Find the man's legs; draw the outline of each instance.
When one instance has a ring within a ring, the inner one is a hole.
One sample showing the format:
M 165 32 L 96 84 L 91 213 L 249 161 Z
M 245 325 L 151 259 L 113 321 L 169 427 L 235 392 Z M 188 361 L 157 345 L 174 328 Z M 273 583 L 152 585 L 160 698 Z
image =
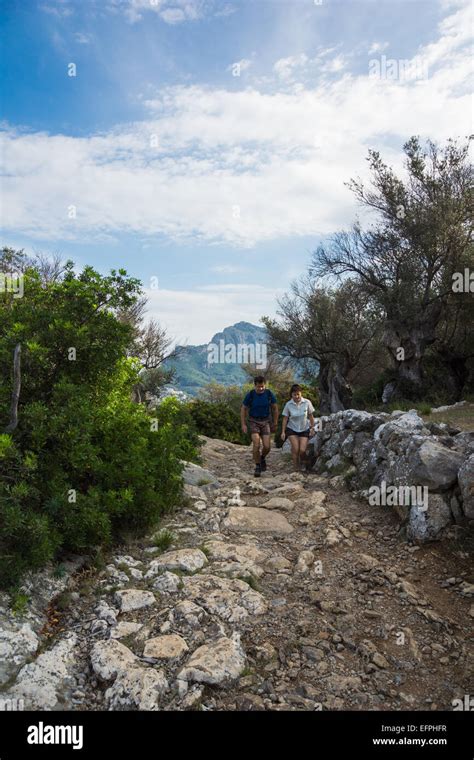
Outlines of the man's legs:
M 270 435 L 265 434 L 261 436 L 262 442 L 262 457 L 267 457 L 265 456 L 269 453 L 271 446 L 271 439 Z
M 259 433 L 252 433 L 251 435 L 253 447 L 253 459 L 256 464 L 260 464 L 260 444 L 261 438 Z

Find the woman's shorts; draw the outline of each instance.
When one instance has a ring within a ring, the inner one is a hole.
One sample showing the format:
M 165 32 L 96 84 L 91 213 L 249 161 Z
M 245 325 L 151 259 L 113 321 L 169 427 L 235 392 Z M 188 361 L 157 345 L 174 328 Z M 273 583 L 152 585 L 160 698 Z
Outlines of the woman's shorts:
M 305 431 L 301 432 L 297 432 L 288 427 L 286 429 L 286 436 L 288 437 L 294 435 L 298 437 L 310 438 L 309 437 L 310 433 L 309 429 Z
M 270 424 L 270 418 L 264 419 L 258 419 L 249 417 L 249 425 L 251 433 L 256 433 L 260 435 L 271 435 Z

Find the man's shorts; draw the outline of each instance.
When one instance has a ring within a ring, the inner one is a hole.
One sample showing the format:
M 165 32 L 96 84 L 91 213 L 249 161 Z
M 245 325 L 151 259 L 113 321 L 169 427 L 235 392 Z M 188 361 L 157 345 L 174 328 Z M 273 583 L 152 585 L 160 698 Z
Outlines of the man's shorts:
M 295 431 L 287 426 L 286 431 L 286 436 L 288 437 L 293 435 L 299 437 L 304 437 L 309 438 L 310 433 L 309 429 L 305 431 L 299 432 Z
M 252 434 L 256 433 L 262 435 L 270 435 L 271 432 L 270 427 L 270 418 L 260 419 L 249 417 L 249 423 L 250 431 Z

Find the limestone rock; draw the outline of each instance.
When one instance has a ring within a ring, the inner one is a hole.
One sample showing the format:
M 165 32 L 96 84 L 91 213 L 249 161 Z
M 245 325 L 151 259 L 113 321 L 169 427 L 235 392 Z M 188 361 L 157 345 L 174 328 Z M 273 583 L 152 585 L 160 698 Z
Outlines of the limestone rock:
M 318 520 L 316 516 L 321 515 L 321 520 L 328 514 L 322 505 L 326 499 L 326 494 L 321 491 L 316 491 L 305 495 L 306 496 L 299 497 L 295 503 L 297 507 L 310 510 L 309 511 L 313 514 L 316 519 L 312 520 L 309 519 L 307 514 L 301 516 L 300 521 L 301 524 L 309 524 L 309 522 L 317 522 Z
M 266 509 L 279 509 L 285 511 L 291 511 L 294 507 L 294 503 L 289 499 L 285 497 L 281 496 L 272 496 L 268 501 L 264 502 L 261 506 Z
M 365 569 L 369 570 L 379 566 L 380 564 L 379 560 L 375 558 L 370 555 L 364 554 L 358 554 L 356 558 L 357 562 L 361 564 Z
M 425 434 L 429 432 L 425 427 L 423 421 L 416 412 L 409 412 L 398 417 L 392 418 L 380 425 L 374 432 L 374 441 L 379 441 L 385 446 L 391 445 L 396 446 L 407 438 L 416 434 Z
M 180 710 L 186 710 L 190 709 L 200 700 L 202 696 L 204 691 L 204 687 L 196 684 L 190 689 L 187 692 L 182 699 L 180 706 Z
M 458 479 L 463 500 L 463 511 L 466 517 L 470 519 L 474 519 L 474 453 L 462 465 L 458 474 Z
M 255 532 L 264 532 L 280 534 L 288 534 L 294 530 L 285 517 L 278 512 L 260 508 L 243 507 L 231 507 L 227 517 L 223 522 L 223 528 L 229 530 Z
M 14 674 L 27 658 L 35 653 L 39 645 L 39 641 L 38 637 L 31 627 L 29 623 L 25 623 L 16 628 L 12 625 L 11 626 L 3 623 L 0 629 L 0 685 L 5 682 Z
M 142 629 L 143 625 L 139 623 L 133 622 L 124 621 L 120 621 L 111 631 L 110 635 L 112 639 L 118 639 L 126 637 L 133 635 L 137 633 Z
M 117 603 L 122 613 L 128 612 L 150 606 L 156 603 L 155 595 L 150 591 L 135 589 L 128 589 L 126 590 L 121 590 L 116 592 L 115 597 Z
M 186 548 L 165 553 L 150 563 L 149 569 L 145 576 L 146 578 L 150 578 L 157 574 L 162 570 L 179 570 L 187 572 L 194 572 L 202 568 L 207 562 L 207 557 L 200 549 L 194 548 Z
M 165 572 L 158 576 L 153 585 L 153 588 L 161 592 L 172 593 L 176 593 L 179 589 L 182 582 L 180 578 L 175 574 L 166 570 Z
M 186 462 L 182 475 L 184 483 L 188 485 L 200 487 L 210 485 L 217 488 L 220 484 L 214 474 L 210 471 L 193 463 Z
M 259 615 L 264 613 L 267 607 L 264 597 L 258 592 L 253 590 L 246 582 L 236 579 L 226 579 L 211 575 L 198 575 L 183 579 L 185 593 L 190 599 L 205 609 L 208 613 L 217 615 L 222 619 L 232 623 L 245 619 L 250 615 Z
M 242 488 L 242 492 L 248 494 L 259 495 L 263 495 L 269 493 L 269 488 L 267 487 L 267 483 L 264 484 L 258 481 L 254 480 L 255 481 L 246 481 Z
M 106 566 L 106 574 L 115 585 L 123 586 L 125 584 L 129 583 L 129 577 L 125 571 L 119 570 L 112 564 Z
M 161 671 L 154 668 L 133 667 L 118 676 L 113 685 L 106 690 L 105 697 L 111 710 L 126 710 L 134 707 L 139 710 L 150 711 L 160 710 L 159 703 L 161 697 L 169 687 L 167 680 Z
M 301 516 L 299 521 L 301 524 L 312 525 L 317 525 L 320 521 L 328 518 L 328 512 L 323 506 L 317 506 L 312 509 L 306 514 Z
M 388 415 L 384 413 L 376 415 L 365 411 L 350 409 L 342 412 L 341 417 L 342 423 L 344 428 L 349 428 L 355 432 L 374 432 L 384 421 L 388 419 Z
M 315 558 L 313 552 L 308 550 L 304 550 L 300 552 L 295 569 L 295 571 L 301 573 L 305 573 L 309 572 L 310 568 L 313 564 Z
M 287 570 L 291 569 L 291 562 L 285 557 L 281 555 L 274 555 L 265 562 L 264 568 L 266 572 L 271 573 L 276 573 Z
M 301 483 L 297 482 L 293 482 L 291 483 L 285 483 L 282 485 L 277 487 L 272 493 L 276 496 L 284 496 L 290 494 L 297 494 L 303 491 L 303 487 Z
M 372 661 L 378 668 L 382 669 L 386 669 L 390 667 L 389 663 L 385 657 L 380 653 L 379 652 L 375 652 L 372 656 Z
M 109 625 L 114 627 L 117 623 L 117 614 L 115 610 L 111 607 L 104 601 L 101 601 L 94 610 L 99 620 L 103 620 Z
M 185 628 L 196 629 L 200 627 L 207 615 L 206 611 L 200 606 L 189 600 L 184 600 L 184 601 L 175 606 L 171 611 L 169 617 L 170 622 L 178 627 L 184 626 Z
M 242 564 L 263 562 L 266 558 L 267 554 L 255 545 L 249 544 L 241 544 L 229 543 L 217 540 L 206 541 L 205 547 L 211 559 L 216 560 L 237 562 Z
M 128 567 L 135 568 L 142 564 L 139 560 L 137 560 L 129 555 L 118 555 L 113 558 L 114 565 L 118 566 L 123 565 L 127 565 Z
M 425 510 L 418 506 L 413 506 L 410 511 L 407 529 L 407 537 L 411 540 L 424 542 L 438 538 L 442 530 L 451 523 L 452 517 L 450 506 L 442 495 L 438 494 L 429 494 L 428 499 L 428 509 Z
M 145 644 L 143 655 L 146 657 L 162 660 L 172 661 L 177 660 L 185 653 L 190 650 L 185 640 L 180 636 L 176 634 L 157 636 L 148 640 Z
M 99 641 L 94 644 L 90 656 L 92 669 L 101 680 L 105 681 L 109 681 L 117 677 L 117 675 L 139 665 L 140 661 L 130 649 L 118 641 L 113 639 L 103 641 Z
M 238 634 L 234 634 L 231 638 L 223 637 L 214 642 L 199 647 L 191 656 L 185 667 L 180 672 L 178 676 L 182 680 L 215 685 L 237 679 L 245 666 L 245 655 L 241 646 Z
M 329 528 L 326 533 L 326 541 L 327 545 L 331 547 L 337 545 L 341 540 L 341 536 L 339 532 L 337 530 Z
M 39 655 L 34 662 L 28 663 L 21 668 L 15 683 L 8 692 L 9 696 L 23 700 L 25 710 L 46 710 L 61 709 L 64 691 L 72 685 L 71 671 L 76 657 L 77 635 L 72 633 L 65 638 L 59 641 L 50 649 Z
M 186 497 L 195 502 L 199 502 L 203 501 L 206 502 L 207 498 L 206 494 L 203 489 L 197 486 L 190 485 L 185 483 L 183 489 L 184 493 Z
M 427 486 L 432 490 L 444 490 L 455 484 L 458 472 L 462 464 L 462 454 L 441 444 L 440 442 L 428 438 L 414 454 L 410 462 L 413 473 L 413 478 L 410 482 Z

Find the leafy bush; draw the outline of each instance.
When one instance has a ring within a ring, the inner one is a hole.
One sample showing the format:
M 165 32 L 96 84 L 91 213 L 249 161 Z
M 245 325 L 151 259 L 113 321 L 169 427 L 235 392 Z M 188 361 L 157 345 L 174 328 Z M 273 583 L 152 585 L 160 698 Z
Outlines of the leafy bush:
M 0 296 L 0 313 L 5 329 L 0 342 L 0 370 L 5 378 L 11 377 L 13 348 L 18 341 L 22 346 L 22 380 L 17 428 L 10 434 L 0 435 L 0 587 L 12 587 L 26 570 L 39 568 L 65 551 L 85 552 L 109 545 L 131 531 L 136 535 L 156 525 L 161 514 L 177 505 L 182 493 L 182 459 L 195 460 L 199 441 L 189 417 L 183 416 L 182 406 L 172 398 L 165 401 L 150 415 L 142 405 L 131 402 L 131 390 L 138 381 L 140 365 L 136 359 L 125 359 L 131 331 L 116 318 L 110 307 L 127 306 L 139 292 L 138 284 L 122 271 L 105 279 L 88 267 L 77 278 L 69 267 L 63 281 L 42 282 L 33 268 L 25 273 L 25 297 L 13 300 L 8 292 Z M 0 396 L 0 415 L 7 422 L 12 382 L 3 384 Z M 72 346 L 77 356 L 71 361 L 67 354 Z
M 189 412 L 199 433 L 211 438 L 216 438 L 239 444 L 247 444 L 250 439 L 249 435 L 242 434 L 240 419 L 240 405 L 243 397 L 241 393 L 240 398 L 239 411 L 237 412 L 230 406 L 226 403 L 222 401 L 204 401 L 200 399 L 196 399 L 188 404 Z

